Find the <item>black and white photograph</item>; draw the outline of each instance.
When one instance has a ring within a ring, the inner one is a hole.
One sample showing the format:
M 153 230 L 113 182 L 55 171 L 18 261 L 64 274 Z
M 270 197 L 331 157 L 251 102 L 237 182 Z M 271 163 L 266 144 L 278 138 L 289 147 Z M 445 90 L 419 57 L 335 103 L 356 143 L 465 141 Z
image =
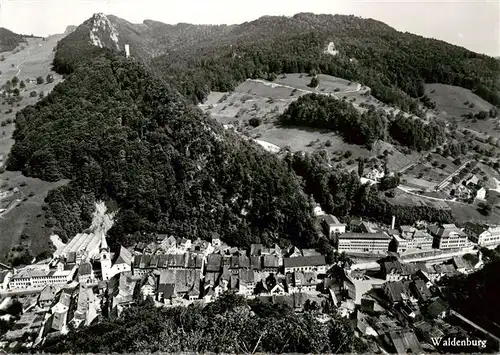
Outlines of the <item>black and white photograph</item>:
M 500 0 L 0 0 L 0 354 L 195 354 L 498 354 L 500 348 Z

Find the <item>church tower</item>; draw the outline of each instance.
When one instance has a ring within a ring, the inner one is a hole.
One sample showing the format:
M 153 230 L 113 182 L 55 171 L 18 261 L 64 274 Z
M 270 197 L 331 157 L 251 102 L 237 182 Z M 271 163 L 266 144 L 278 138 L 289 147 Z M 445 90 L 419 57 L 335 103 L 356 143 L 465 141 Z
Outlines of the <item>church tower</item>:
M 100 248 L 100 261 L 102 273 L 102 279 L 104 280 L 108 280 L 111 269 L 112 264 L 111 263 L 111 255 L 109 247 L 107 243 L 105 233 L 102 233 L 101 243 Z

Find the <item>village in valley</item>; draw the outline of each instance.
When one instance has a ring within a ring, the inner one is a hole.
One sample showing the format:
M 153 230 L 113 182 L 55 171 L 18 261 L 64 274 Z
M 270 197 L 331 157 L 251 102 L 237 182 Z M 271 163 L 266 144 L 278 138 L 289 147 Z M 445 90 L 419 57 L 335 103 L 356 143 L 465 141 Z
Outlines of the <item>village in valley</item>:
M 450 308 L 440 289 L 439 282 L 442 278 L 473 272 L 483 267 L 481 248 L 493 248 L 500 244 L 500 227 L 470 224 L 463 230 L 452 224 L 437 225 L 397 226 L 394 217 L 391 226 L 383 226 L 354 219 L 347 224 L 315 207 L 317 228 L 338 246 L 330 257 L 312 249 L 269 247 L 253 243 L 248 251 L 232 247 L 214 236 L 211 241 L 193 240 L 166 235 L 156 235 L 156 240 L 148 244 L 140 242 L 130 249 L 120 246 L 112 251 L 107 241 L 107 233 L 113 224 L 113 213 L 108 213 L 105 203 L 96 203 L 92 225 L 88 230 L 75 236 L 65 245 L 56 235 L 51 238 L 57 248 L 50 259 L 18 268 L 10 268 L 1 272 L 3 300 L 0 306 L 5 320 L 18 316 L 14 328 L 4 335 L 0 344 L 7 349 L 18 347 L 32 348 L 50 338 L 100 321 L 105 317 L 119 316 L 124 309 L 141 300 L 149 299 L 158 307 L 167 307 L 209 304 L 228 292 L 274 304 L 286 304 L 297 312 L 313 311 L 319 319 L 329 319 L 324 307 L 334 307 L 338 316 L 352 320 L 359 337 L 377 339 L 371 344 L 373 352 L 388 351 L 400 354 L 435 350 L 432 339 L 452 334 L 463 335 L 473 332 L 476 336 L 494 338 L 491 334 L 479 331 L 472 322 Z M 15 309 L 17 314 L 7 313 Z

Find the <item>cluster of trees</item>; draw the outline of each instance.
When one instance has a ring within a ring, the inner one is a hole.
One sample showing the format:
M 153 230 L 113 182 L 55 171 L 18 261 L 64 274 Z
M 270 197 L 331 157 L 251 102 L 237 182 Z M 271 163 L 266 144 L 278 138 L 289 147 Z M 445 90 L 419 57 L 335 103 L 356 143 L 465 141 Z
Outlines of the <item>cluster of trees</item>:
M 342 170 L 335 170 L 330 168 L 326 154 L 320 151 L 312 154 L 300 153 L 286 155 L 285 161 L 296 174 L 303 178 L 305 191 L 315 199 L 326 213 L 330 213 L 345 219 L 356 216 L 362 216 L 389 224 L 393 215 L 400 224 L 413 224 L 418 221 L 423 220 L 442 223 L 453 223 L 454 219 L 450 211 L 423 206 L 408 206 L 392 205 L 386 201 L 379 191 L 379 187 L 361 184 L 358 175 L 354 171 L 350 173 Z M 400 177 L 396 176 L 387 180 L 381 188 L 390 188 L 398 185 Z
M 445 142 L 447 136 L 443 126 L 435 123 L 426 123 L 419 119 L 410 118 L 401 114 L 388 118 L 384 111 L 376 110 L 372 105 L 365 113 L 360 113 L 351 103 L 325 95 L 317 94 L 308 94 L 301 97 L 290 105 L 280 118 L 280 124 L 289 125 L 331 129 L 340 133 L 348 143 L 363 145 L 370 149 L 377 140 L 383 140 L 389 135 L 395 140 L 402 145 L 418 151 L 429 150 Z
M 11 31 L 7 29 L 3 28 L 0 27 L 0 52 L 13 51 L 20 43 L 25 42 L 25 40 L 22 36 Z
M 356 337 L 352 328 L 345 320 L 335 318 L 325 323 L 318 321 L 311 310 L 297 315 L 285 304 L 270 304 L 257 301 L 247 301 L 243 297 L 227 294 L 203 308 L 196 306 L 157 309 L 149 301 L 125 310 L 120 319 L 108 320 L 46 341 L 41 350 L 52 353 L 113 353 L 144 352 L 148 353 L 161 352 L 174 353 L 185 352 L 208 353 L 355 353 L 365 353 L 368 349 L 364 342 Z
M 447 137 L 446 132 L 443 126 L 433 122 L 429 123 L 426 123 L 419 119 L 415 119 L 410 117 L 405 117 L 402 115 L 397 115 L 396 119 L 392 120 L 389 126 L 389 132 L 390 136 L 401 144 L 419 152 L 423 150 L 429 150 L 444 143 Z
M 225 132 L 221 126 L 184 101 L 180 95 L 154 77 L 138 63 L 113 55 L 103 55 L 90 64 L 81 66 L 43 100 L 20 111 L 16 117 L 15 143 L 7 162 L 7 169 L 20 170 L 26 175 L 54 181 L 64 178 L 73 180 L 67 185 L 51 191 L 46 198 L 48 226 L 56 230 L 60 236 L 68 238 L 88 227 L 95 199 L 102 199 L 115 203 L 119 209 L 116 222 L 110 232 L 111 237 L 125 245 L 144 238 L 143 233 L 165 233 L 187 237 L 208 239 L 216 234 L 232 245 L 247 246 L 251 243 L 313 245 L 317 242 L 310 202 L 301 190 L 297 177 L 276 157 L 231 133 Z
M 347 142 L 355 144 L 364 145 L 370 148 L 377 140 L 385 138 L 386 128 L 386 121 L 385 116 L 376 111 L 372 108 L 368 111 L 362 114 L 351 104 L 345 101 L 338 100 L 330 96 L 314 94 L 309 94 L 300 97 L 299 99 L 291 104 L 280 118 L 281 124 L 331 129 L 339 132 Z

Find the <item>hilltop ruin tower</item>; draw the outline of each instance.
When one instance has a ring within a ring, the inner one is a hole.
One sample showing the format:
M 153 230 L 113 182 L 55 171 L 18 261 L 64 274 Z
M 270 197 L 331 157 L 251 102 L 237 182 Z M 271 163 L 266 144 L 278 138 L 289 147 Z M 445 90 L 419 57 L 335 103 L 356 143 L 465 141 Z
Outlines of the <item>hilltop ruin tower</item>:
M 130 56 L 130 49 L 128 44 L 125 44 L 124 46 L 126 57 L 127 58 L 131 57 Z

